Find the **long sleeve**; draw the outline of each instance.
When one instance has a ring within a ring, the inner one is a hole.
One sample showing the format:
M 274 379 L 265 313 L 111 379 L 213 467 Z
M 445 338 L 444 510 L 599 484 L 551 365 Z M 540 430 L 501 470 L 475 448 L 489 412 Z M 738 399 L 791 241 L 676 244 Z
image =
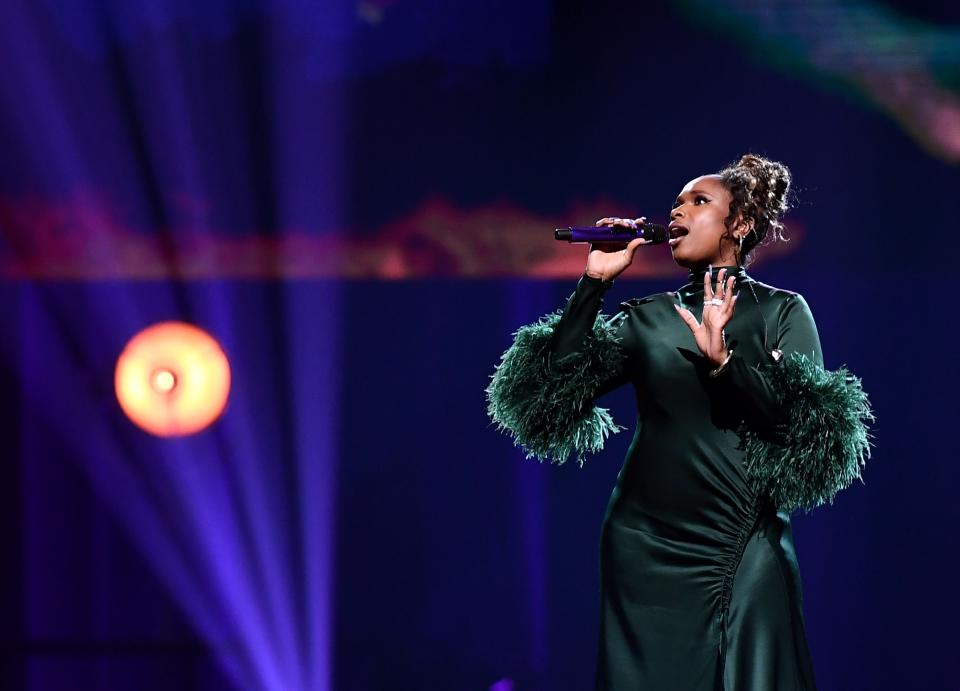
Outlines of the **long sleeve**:
M 834 371 L 825 370 L 816 326 L 807 304 L 800 295 L 792 295 L 782 307 L 778 321 L 776 345 L 783 353 L 782 359 L 751 366 L 735 353 L 717 382 L 740 401 L 743 418 L 739 431 L 743 445 L 745 469 L 757 491 L 769 497 L 777 507 L 788 512 L 800 508 L 810 510 L 827 502 L 832 503 L 835 495 L 861 477 L 861 470 L 870 454 L 870 435 L 865 422 L 875 420 L 859 379 L 842 367 Z
M 742 413 L 747 424 L 760 435 L 774 436 L 787 420 L 789 403 L 783 400 L 772 379 L 766 374 L 764 366 L 752 366 L 735 351 L 725 370 L 717 380 L 718 385 L 740 402 Z M 818 331 L 808 304 L 800 294 L 794 294 L 786 300 L 778 315 L 775 340 L 770 347 L 779 349 L 785 357 L 792 353 L 801 353 L 817 366 L 823 367 L 823 359 Z
M 604 379 L 598 381 L 590 397 L 595 399 L 619 387 L 627 381 L 627 361 L 629 349 L 624 342 L 625 333 L 623 329 L 625 313 L 621 311 L 608 318 L 600 312 L 603 305 L 603 296 L 613 285 L 612 281 L 607 282 L 584 274 L 578 283 L 577 289 L 569 299 L 555 327 L 547 348 L 553 355 L 553 362 L 560 366 L 583 355 L 585 348 L 598 345 L 590 340 L 598 328 L 609 332 L 616 341 L 624 358 L 619 367 L 606 372 Z
M 612 281 L 607 282 L 584 274 L 580 279 L 574 292 L 568 300 L 547 347 L 560 359 L 580 351 L 588 334 L 590 333 L 602 306 L 603 296 L 613 285 Z
M 516 332 L 513 344 L 503 355 L 487 387 L 488 414 L 500 430 L 506 430 L 529 456 L 562 464 L 572 453 L 583 465 L 585 453 L 601 451 L 607 436 L 622 429 L 613 422 L 608 410 L 593 405 L 593 399 L 625 381 L 625 356 L 618 333 L 623 315 L 608 319 L 600 313 L 603 294 L 610 288 L 611 283 L 584 275 L 561 313 L 548 314 L 535 323 L 523 327 Z

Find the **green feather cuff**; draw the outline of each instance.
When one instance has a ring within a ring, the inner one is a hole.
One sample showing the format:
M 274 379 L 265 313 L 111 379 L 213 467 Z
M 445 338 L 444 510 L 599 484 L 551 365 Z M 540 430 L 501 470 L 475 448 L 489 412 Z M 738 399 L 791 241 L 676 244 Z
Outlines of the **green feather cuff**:
M 557 312 L 546 315 L 537 322 L 523 327 L 516 331 L 514 344 L 503 354 L 487 389 L 488 414 L 501 431 L 506 430 L 513 436 L 514 444 L 526 450 L 526 456 L 563 464 L 573 452 L 582 467 L 585 452 L 595 453 L 601 450 L 607 437 L 623 428 L 615 424 L 607 409 L 592 406 L 592 399 L 599 386 L 619 372 L 624 358 L 613 328 L 607 324 L 604 315 L 598 315 L 579 352 L 558 358 L 546 349 L 561 315 Z
M 769 497 L 778 508 L 789 512 L 799 508 L 809 511 L 827 502 L 832 503 L 837 493 L 861 477 L 861 470 L 870 454 L 869 434 L 865 422 L 875 420 L 860 380 L 842 367 L 836 371 L 826 371 L 800 352 L 789 353 L 780 363 L 766 365 L 761 369 L 776 392 L 780 403 L 786 407 L 786 423 L 780 426 L 776 440 L 761 437 L 744 423 L 740 429 L 747 473 L 756 490 Z

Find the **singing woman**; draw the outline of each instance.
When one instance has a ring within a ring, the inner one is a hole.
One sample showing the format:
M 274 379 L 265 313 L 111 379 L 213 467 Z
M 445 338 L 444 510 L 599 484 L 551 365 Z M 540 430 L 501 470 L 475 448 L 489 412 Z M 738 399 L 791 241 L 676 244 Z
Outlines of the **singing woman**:
M 596 681 L 597 691 L 806 691 L 816 688 L 803 619 L 801 578 L 791 533 L 790 512 L 825 504 L 858 477 L 871 448 L 866 422 L 874 418 L 860 381 L 845 369 L 825 370 L 817 328 L 808 303 L 799 293 L 758 282 L 745 271 L 757 246 L 784 240 L 781 218 L 788 208 L 791 176 L 785 165 L 752 154 L 716 173 L 697 177 L 685 185 L 672 206 L 669 242 L 674 261 L 689 272 L 688 282 L 677 290 L 623 302 L 612 318 L 600 313 L 603 297 L 646 240 L 590 246 L 585 272 L 565 308 L 517 331 L 487 390 L 490 416 L 532 457 L 559 463 L 599 451 L 618 426 L 593 400 L 628 382 L 634 387 L 637 409 L 636 430 L 607 507 L 601 533 L 601 619 Z M 645 219 L 604 218 L 597 224 L 635 227 Z

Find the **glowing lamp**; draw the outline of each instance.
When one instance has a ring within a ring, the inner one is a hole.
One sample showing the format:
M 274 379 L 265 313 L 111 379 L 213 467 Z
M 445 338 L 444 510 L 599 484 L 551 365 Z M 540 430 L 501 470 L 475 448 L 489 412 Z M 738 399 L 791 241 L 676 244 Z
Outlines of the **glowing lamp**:
M 228 361 L 218 342 L 202 329 L 183 322 L 164 322 L 148 327 L 134 336 L 118 358 L 115 375 L 116 394 L 122 410 L 139 427 L 158 436 L 184 436 L 200 431 L 215 421 L 224 409 L 230 389 L 230 369 Z

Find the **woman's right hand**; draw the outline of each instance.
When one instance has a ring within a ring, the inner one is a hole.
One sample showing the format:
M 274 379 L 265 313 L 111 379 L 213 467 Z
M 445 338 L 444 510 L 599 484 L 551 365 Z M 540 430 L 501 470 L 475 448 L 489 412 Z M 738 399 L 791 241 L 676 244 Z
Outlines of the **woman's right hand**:
M 621 243 L 591 243 L 589 251 L 586 270 L 587 275 L 607 281 L 611 281 L 628 267 L 632 263 L 635 251 L 640 245 L 650 243 L 649 239 L 637 238 L 627 244 Z M 635 219 L 626 219 L 614 217 L 605 217 L 596 222 L 596 226 L 623 227 L 634 229 L 643 225 L 646 219 L 642 217 Z

